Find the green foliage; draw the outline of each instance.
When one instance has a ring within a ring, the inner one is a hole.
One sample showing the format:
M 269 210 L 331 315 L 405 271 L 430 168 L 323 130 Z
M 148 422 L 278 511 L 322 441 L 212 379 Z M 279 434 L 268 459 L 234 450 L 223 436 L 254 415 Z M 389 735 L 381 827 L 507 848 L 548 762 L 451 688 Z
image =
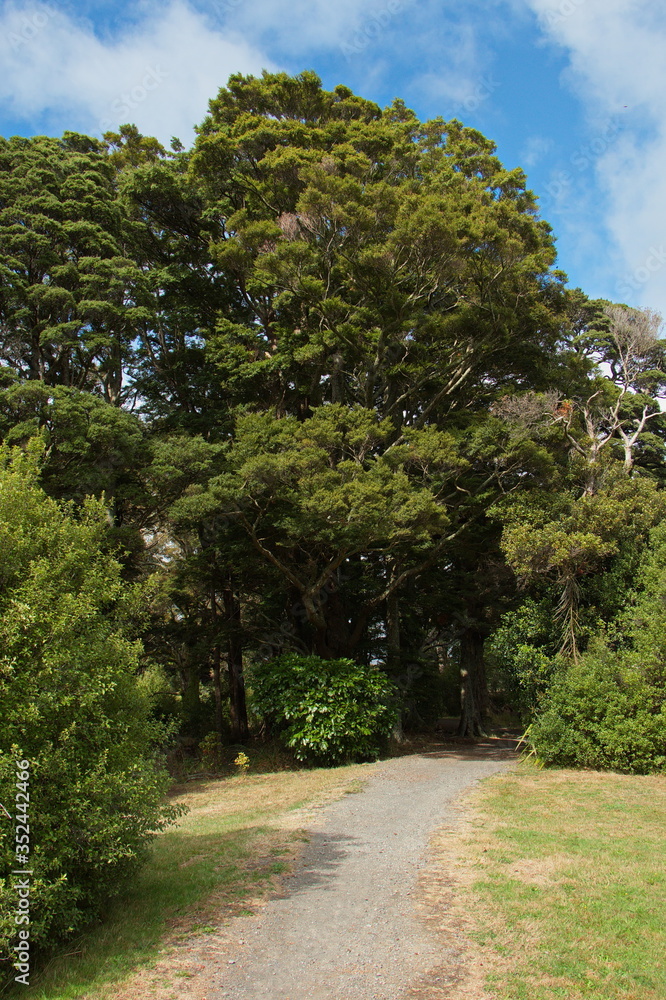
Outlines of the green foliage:
M 653 481 L 639 478 L 632 479 L 620 473 L 617 467 L 608 470 L 602 487 L 595 493 L 582 495 L 566 489 L 566 483 L 557 495 L 539 493 L 520 499 L 512 509 L 506 508 L 507 525 L 503 542 L 508 561 L 520 576 L 526 578 L 549 574 L 558 579 L 590 573 L 610 556 L 616 554 L 622 541 L 634 544 L 644 541 L 650 529 L 664 514 L 664 499 Z
M 494 154 L 495 146 L 475 130 L 439 119 L 422 124 L 400 101 L 384 111 L 341 87 L 327 93 L 312 72 L 295 78 L 267 73 L 261 78 L 234 76 L 210 105 L 210 113 L 200 127 L 189 170 L 206 205 L 206 216 L 224 221 L 211 244 L 212 265 L 242 289 L 242 307 L 230 310 L 207 340 L 207 355 L 219 365 L 221 378 L 235 400 L 283 413 L 307 414 L 310 407 L 332 402 L 362 405 L 407 426 L 467 405 L 497 380 L 535 371 L 542 344 L 554 331 L 549 293 L 560 286 L 551 269 L 555 255 L 549 227 L 536 217 L 534 198 L 521 171 L 506 171 Z M 498 271 L 497 260 L 512 261 Z
M 119 563 L 106 553 L 107 513 L 101 501 L 87 500 L 79 519 L 45 495 L 37 483 L 36 461 L 30 456 L 12 457 L 5 448 L 0 456 L 0 801 L 11 808 L 15 798 L 15 760 L 30 761 L 31 944 L 39 950 L 51 946 L 100 914 L 107 899 L 117 893 L 144 860 L 151 837 L 176 815 L 162 803 L 168 779 L 155 754 L 166 733 L 163 727 L 150 719 L 150 701 L 134 680 L 141 648 L 131 635 L 137 594 L 122 581 Z M 0 954 L 7 959 L 14 942 L 16 897 L 10 873 L 16 866 L 13 855 L 13 824 L 4 815 L 0 820 L 4 836 L 0 864 Z
M 179 719 L 181 712 L 181 705 L 171 682 L 163 665 L 153 662 L 147 665 L 137 677 L 137 688 L 148 700 L 153 714 L 156 718 L 168 723 L 172 723 Z
M 115 194 L 113 164 L 100 141 L 67 132 L 62 139 L 45 137 L 0 139 L 0 320 L 6 344 L 5 363 L 23 378 L 85 389 L 119 406 L 123 393 L 123 364 L 138 326 L 146 320 L 144 276 L 138 262 L 132 258 L 127 221 Z
M 645 528 L 640 522 L 634 526 L 634 545 L 629 546 L 617 526 L 613 529 L 617 538 L 625 542 L 621 552 L 625 556 L 614 562 L 591 592 L 600 601 L 599 610 L 607 613 L 606 624 L 597 626 L 597 637 L 591 640 L 589 650 L 581 660 L 559 673 L 546 697 L 535 703 L 536 718 L 530 730 L 530 740 L 539 757 L 547 763 L 600 768 L 639 773 L 663 769 L 666 764 L 666 701 L 665 697 L 666 661 L 664 595 L 666 591 L 666 533 L 662 523 L 652 530 L 637 574 L 636 564 Z M 539 635 L 531 635 L 531 656 L 540 656 L 548 669 L 555 661 L 547 656 L 546 643 L 538 649 Z M 494 639 L 494 645 L 506 647 L 511 624 L 507 619 L 505 627 Z M 627 600 L 626 585 L 632 579 L 637 590 L 618 614 L 618 605 L 623 597 Z M 515 661 L 524 650 L 518 643 L 513 652 Z M 615 583 L 616 594 L 606 594 L 611 581 Z M 625 588 L 621 588 L 623 572 L 625 576 Z
M 551 684 L 558 662 L 556 656 L 559 638 L 557 631 L 553 639 L 553 603 L 547 598 L 538 601 L 528 597 L 517 609 L 507 612 L 502 618 L 500 624 L 487 643 L 487 653 L 492 673 L 493 686 L 507 705 L 519 712 L 525 725 L 533 718 L 540 702 Z
M 580 662 L 573 664 L 555 680 L 541 712 L 529 731 L 529 739 L 538 757 L 546 764 L 612 770 L 629 773 L 646 773 L 666 768 L 666 707 L 662 689 L 650 683 L 643 670 L 628 656 L 622 658 L 599 643 Z
M 223 759 L 222 746 L 220 738 L 216 732 L 210 732 L 200 742 L 198 747 L 202 763 L 205 768 L 212 771 L 219 770 L 222 765 Z
M 349 659 L 324 660 L 316 656 L 284 654 L 273 660 L 255 665 L 251 677 L 252 699 L 255 711 L 279 730 L 286 745 L 292 748 L 298 760 L 329 765 L 356 760 L 372 760 L 377 758 L 396 721 L 396 712 L 393 702 L 394 688 L 388 677 L 377 668 L 361 666 Z
M 609 464 L 596 492 L 582 492 L 564 479 L 557 491 L 534 490 L 495 506 L 494 514 L 505 521 L 502 546 L 508 562 L 524 586 L 549 594 L 553 610 L 551 636 L 560 631 L 559 652 L 575 659 L 601 623 L 610 623 L 617 614 L 626 588 L 630 587 L 636 567 L 636 556 L 647 544 L 651 530 L 663 517 L 666 510 L 666 496 L 651 479 L 630 476 L 617 464 Z M 613 587 L 601 586 L 594 580 L 611 572 Z
M 649 548 L 644 552 L 642 563 L 636 576 L 636 594 L 633 602 L 620 618 L 620 625 L 625 633 L 630 636 L 635 650 L 652 682 L 661 686 L 666 692 L 666 522 L 662 522 L 651 532 Z
M 308 422 L 299 422 L 292 416 L 276 422 L 268 413 L 240 419 L 232 459 L 237 465 L 234 474 L 221 477 L 212 486 L 228 512 L 251 530 L 258 522 L 249 520 L 257 508 L 266 510 L 261 523 L 264 538 L 276 535 L 275 549 L 283 553 L 287 543 L 293 546 L 308 538 L 311 556 L 321 551 L 331 559 L 341 550 L 349 554 L 389 546 L 394 549 L 406 542 L 412 549 L 429 544 L 431 534 L 443 530 L 448 520 L 430 492 L 411 483 L 404 469 L 407 456 L 392 462 L 376 455 L 377 446 L 391 433 L 387 420 L 379 424 L 371 411 L 333 404 L 316 409 Z M 197 505 L 197 498 L 186 503 Z

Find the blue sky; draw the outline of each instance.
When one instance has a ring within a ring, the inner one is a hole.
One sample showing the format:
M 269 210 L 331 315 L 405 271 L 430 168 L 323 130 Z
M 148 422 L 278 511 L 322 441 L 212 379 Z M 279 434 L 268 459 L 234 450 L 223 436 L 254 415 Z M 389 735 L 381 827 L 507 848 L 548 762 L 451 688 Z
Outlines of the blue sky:
M 189 144 L 193 125 L 204 117 L 207 103 L 232 72 L 258 73 L 263 69 L 316 70 L 327 88 L 342 83 L 383 105 L 400 96 L 422 117 L 457 117 L 494 140 L 506 166 L 522 166 L 557 237 L 560 267 L 590 295 L 666 311 L 666 7 L 653 0 L 387 0 L 175 0 L 157 5 L 153 0 L 0 2 L 0 135 L 60 134 L 65 128 L 96 134 L 129 120 L 167 143 L 174 134 Z

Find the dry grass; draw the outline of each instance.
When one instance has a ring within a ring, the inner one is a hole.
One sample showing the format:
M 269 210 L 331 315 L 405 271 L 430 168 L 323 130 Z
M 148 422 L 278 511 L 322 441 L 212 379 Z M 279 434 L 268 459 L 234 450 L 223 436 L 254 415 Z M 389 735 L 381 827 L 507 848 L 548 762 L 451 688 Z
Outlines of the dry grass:
M 456 942 L 461 956 L 456 978 L 446 987 L 435 984 L 421 995 L 429 1000 L 643 1000 L 663 1000 L 666 995 L 666 920 L 666 776 L 637 777 L 595 772 L 544 771 L 522 764 L 517 770 L 484 783 L 466 802 L 464 826 L 455 833 L 443 832 L 432 845 L 436 861 L 424 882 L 424 904 L 446 938 Z

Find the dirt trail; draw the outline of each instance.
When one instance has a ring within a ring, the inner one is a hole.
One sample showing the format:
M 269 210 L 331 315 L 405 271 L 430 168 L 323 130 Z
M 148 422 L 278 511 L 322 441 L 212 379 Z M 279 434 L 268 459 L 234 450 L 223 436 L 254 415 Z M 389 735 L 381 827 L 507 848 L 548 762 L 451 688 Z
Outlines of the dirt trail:
M 455 967 L 459 956 L 453 944 L 442 937 L 417 906 L 417 882 L 428 861 L 428 841 L 437 828 L 457 826 L 454 801 L 477 781 L 509 766 L 516 759 L 509 749 L 481 749 L 453 754 L 449 751 L 398 758 L 378 765 L 361 791 L 326 807 L 310 827 L 311 837 L 293 876 L 285 881 L 285 896 L 270 901 L 258 915 L 237 921 L 238 935 L 232 959 L 215 963 L 206 987 L 206 1000 L 382 1000 L 394 1000 L 417 995 L 419 982 L 440 983 L 446 996 L 447 966 Z

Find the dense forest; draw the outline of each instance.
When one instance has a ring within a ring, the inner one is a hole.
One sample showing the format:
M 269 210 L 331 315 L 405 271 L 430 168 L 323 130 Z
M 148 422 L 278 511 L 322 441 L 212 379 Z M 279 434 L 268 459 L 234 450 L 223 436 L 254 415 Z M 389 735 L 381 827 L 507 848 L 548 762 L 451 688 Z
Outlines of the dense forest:
M 384 110 L 341 86 L 327 93 L 315 75 L 266 74 L 261 78 L 234 76 L 213 101 L 190 150 L 174 139 L 169 150 L 129 124 L 99 140 L 67 131 L 64 136 L 0 139 L 0 686 L 0 800 L 14 802 L 16 760 L 29 762 L 35 807 L 32 898 L 35 940 L 57 940 L 80 927 L 143 858 L 150 835 L 174 817 L 162 798 L 169 781 L 158 754 L 181 744 L 239 745 L 251 738 L 285 738 L 298 758 L 316 763 L 377 756 L 389 734 L 434 730 L 443 718 L 457 716 L 459 737 L 475 738 L 497 723 L 521 728 L 543 761 L 644 772 L 666 764 L 666 534 L 664 516 L 666 362 L 659 314 L 589 298 L 556 269 L 555 239 L 521 170 L 505 170 L 490 140 L 456 120 L 421 122 L 400 100 Z M 0 849 L 0 939 L 13 942 L 13 834 Z

